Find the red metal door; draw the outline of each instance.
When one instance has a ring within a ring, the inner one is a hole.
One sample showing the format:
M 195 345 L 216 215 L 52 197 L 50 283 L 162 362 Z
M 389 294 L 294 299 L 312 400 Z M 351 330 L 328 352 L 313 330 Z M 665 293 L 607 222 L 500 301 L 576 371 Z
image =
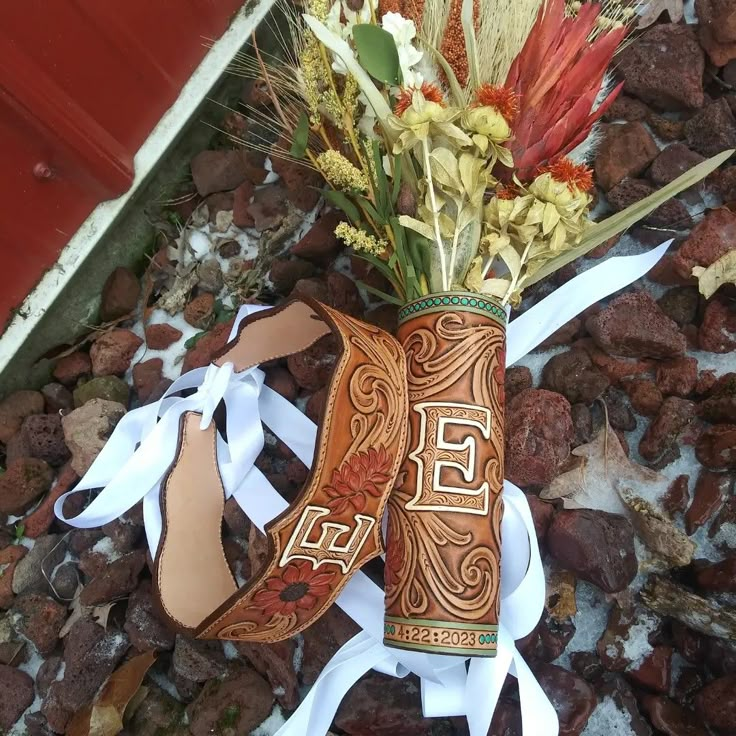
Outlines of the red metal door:
M 31 0 L 3 4 L 0 20 L 0 245 L 0 333 L 13 307 L 18 305 L 57 258 L 64 245 L 99 202 L 121 195 L 133 181 L 133 157 L 207 52 L 206 39 L 217 39 L 226 29 L 234 13 L 244 4 L 241 0 Z

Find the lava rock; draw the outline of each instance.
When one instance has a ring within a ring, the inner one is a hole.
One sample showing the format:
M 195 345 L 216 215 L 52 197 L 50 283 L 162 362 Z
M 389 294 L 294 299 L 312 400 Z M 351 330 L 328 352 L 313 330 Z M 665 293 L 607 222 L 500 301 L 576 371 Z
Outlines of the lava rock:
M 680 706 L 665 696 L 646 695 L 640 701 L 643 709 L 648 715 L 652 725 L 666 736 L 708 736 L 707 730 L 702 726 L 701 721 L 693 712 Z
M 698 715 L 711 727 L 724 731 L 731 731 L 736 729 L 736 674 L 726 677 L 720 678 L 710 683 L 704 687 L 695 699 L 695 705 Z
M 554 506 L 550 503 L 542 501 L 537 495 L 527 493 L 526 496 L 530 509 L 534 523 L 537 538 L 540 542 L 545 538 L 555 512 Z
M 200 292 L 206 292 L 216 295 L 223 289 L 224 279 L 222 269 L 218 260 L 212 257 L 207 257 L 196 267 L 197 283 L 197 287 Z
M 295 207 L 305 212 L 312 210 L 319 201 L 324 183 L 319 172 L 299 162 L 280 157 L 274 157 L 271 163 L 273 171 L 278 174 L 285 188 L 289 199 Z M 281 140 L 278 145 L 284 145 L 286 150 L 290 150 L 291 140 Z
M 35 500 L 47 492 L 50 488 L 53 481 L 53 471 L 47 463 L 40 459 L 28 457 L 22 457 L 14 460 L 8 464 L 6 470 L 0 477 L 0 514 L 22 514 L 32 506 Z
M 90 349 L 90 356 L 92 363 L 93 376 L 122 375 L 128 370 L 133 357 L 143 342 L 141 338 L 131 331 L 126 329 L 114 329 L 102 334 L 95 342 Z
M 288 370 L 301 388 L 311 392 L 316 391 L 326 386 L 331 376 L 337 357 L 337 346 L 334 336 L 326 335 L 301 352 L 288 356 L 287 361 Z
M 695 166 L 703 162 L 705 158 L 678 141 L 666 147 L 657 157 L 652 164 L 648 176 L 657 186 L 663 186 L 670 183 Z
M 344 216 L 339 211 L 331 211 L 321 216 L 307 233 L 291 249 L 292 254 L 299 257 L 320 262 L 324 262 L 333 259 L 342 248 L 342 244 L 334 234 L 335 229 L 340 222 L 344 220 Z
M 370 674 L 362 679 L 348 691 L 338 710 L 335 720 L 335 726 L 350 736 L 393 736 L 397 734 L 404 736 L 428 736 L 433 723 L 430 719 L 423 718 L 418 698 L 419 686 L 414 677 L 399 679 L 380 674 Z
M 672 395 L 682 397 L 686 397 L 694 391 L 698 377 L 698 360 L 692 357 L 687 356 L 658 364 L 656 375 L 656 382 L 664 396 Z
M 663 506 L 666 512 L 671 516 L 677 513 L 683 513 L 687 507 L 689 502 L 689 475 L 680 475 L 672 481 L 663 499 Z
M 245 181 L 234 190 L 233 207 L 233 224 L 240 228 L 252 228 L 255 224 L 253 216 L 249 210 L 255 191 L 255 185 L 250 181 Z
M 691 26 L 672 24 L 655 25 L 635 41 L 620 56 L 616 71 L 624 78 L 624 91 L 629 94 L 656 108 L 668 111 L 695 109 L 702 107 L 704 101 L 703 80 L 705 65 L 704 53 L 699 44 L 695 30 Z
M 700 473 L 696 484 L 691 505 L 685 515 L 685 527 L 688 535 L 692 535 L 700 528 L 709 522 L 722 506 L 726 498 L 730 479 L 722 473 L 716 473 L 703 469 Z
M 284 368 L 278 366 L 269 369 L 266 373 L 265 385 L 271 388 L 289 401 L 294 402 L 297 398 L 299 389 L 292 375 Z
M 203 151 L 196 155 L 191 162 L 192 177 L 198 193 L 203 197 L 216 192 L 220 192 L 234 189 L 248 178 L 245 162 L 241 151 L 233 150 L 218 150 L 214 151 Z
M 282 294 L 288 294 L 293 291 L 297 283 L 301 280 L 311 277 L 314 272 L 314 265 L 304 260 L 298 259 L 275 258 L 272 262 L 269 276 L 273 284 L 275 291 Z
M 7 443 L 19 430 L 25 418 L 31 415 L 44 413 L 44 396 L 38 391 L 23 390 L 14 392 L 5 398 L 0 404 L 0 443 Z
M 0 702 L 0 730 L 4 732 L 9 731 L 28 707 L 33 703 L 35 695 L 33 679 L 26 673 L 14 667 L 0 665 L 0 691 L 4 694 Z
M 736 215 L 724 207 L 710 211 L 703 219 L 691 232 L 687 239 L 679 248 L 673 259 L 673 263 L 679 274 L 684 277 L 690 277 L 693 268 L 697 266 L 708 267 L 736 246 Z
M 60 383 L 53 382 L 45 385 L 41 390 L 45 400 L 47 413 L 54 414 L 61 412 L 66 412 L 74 407 L 73 395 L 68 389 Z
M 53 573 L 51 584 L 51 588 L 55 595 L 55 597 L 61 601 L 68 601 L 73 599 L 76 594 L 80 581 L 80 577 L 75 563 L 70 561 L 57 566 Z
M 327 277 L 328 299 L 328 303 L 335 309 L 346 314 L 356 317 L 361 317 L 364 310 L 364 304 L 355 282 L 350 278 L 344 274 L 336 271 L 330 271 Z
M 719 424 L 711 427 L 701 434 L 696 444 L 696 456 L 699 462 L 707 468 L 714 470 L 723 470 L 736 469 L 736 425 L 726 424 Z
M 707 592 L 722 593 L 736 593 L 736 557 L 731 556 L 719 562 L 705 565 L 697 569 L 695 576 L 696 585 L 702 590 Z
M 671 358 L 683 356 L 687 347 L 685 338 L 673 321 L 666 317 L 652 297 L 642 292 L 625 293 L 614 300 L 602 311 L 587 320 L 586 327 L 598 346 L 609 354 L 631 357 Z
M 657 416 L 648 426 L 639 444 L 639 450 L 642 456 L 651 462 L 659 460 L 675 443 L 679 435 L 694 417 L 696 407 L 693 402 L 678 397 L 672 396 L 664 400 Z
M 672 664 L 673 648 L 668 646 L 655 646 L 650 654 L 645 656 L 642 662 L 637 666 L 628 670 L 627 675 L 632 682 L 645 689 L 666 695 L 670 693 L 672 682 Z
M 624 389 L 628 395 L 632 406 L 637 413 L 644 416 L 656 416 L 661 408 L 664 399 L 661 391 L 657 385 L 652 380 L 641 378 L 634 378 L 633 380 L 629 380 L 622 383 Z
M 268 683 L 257 673 L 251 669 L 242 668 L 228 673 L 223 680 L 208 682 L 197 698 L 187 709 L 189 720 L 189 730 L 193 736 L 209 736 L 214 733 L 220 736 L 237 736 L 251 732 L 270 715 L 274 700 L 274 696 Z
M 62 734 L 73 714 L 91 702 L 101 685 L 108 679 L 129 648 L 129 642 L 125 634 L 111 627 L 106 630 L 87 618 L 81 618 L 73 624 L 64 640 L 64 677 L 52 683 L 41 709 L 53 731 Z
M 265 643 L 259 643 L 241 642 L 236 645 L 238 651 L 253 667 L 258 673 L 267 678 L 280 705 L 287 710 L 295 710 L 300 701 L 298 677 L 294 667 L 294 657 L 297 645 L 293 639 L 269 644 Z
M 605 136 L 598 149 L 594 166 L 597 180 L 601 187 L 607 192 L 625 179 L 631 177 L 635 177 L 644 172 L 660 153 L 655 141 L 645 126 L 639 122 L 611 125 L 606 128 Z
M 100 317 L 103 322 L 110 322 L 135 312 L 141 290 L 139 280 L 130 269 L 123 267 L 118 267 L 109 275 L 103 287 L 102 292 L 100 311 Z
M 80 477 L 84 475 L 106 443 L 117 424 L 126 412 L 125 407 L 116 402 L 99 399 L 93 399 L 61 419 L 66 444 L 72 454 L 71 466 Z
M 67 608 L 47 596 L 30 594 L 16 597 L 13 609 L 21 617 L 17 627 L 19 632 L 33 643 L 40 654 L 44 656 L 50 654 L 56 646 L 61 629 L 67 617 Z
M 252 202 L 248 206 L 248 211 L 253 219 L 255 229 L 259 232 L 278 228 L 288 212 L 288 202 L 283 189 L 280 185 L 274 184 L 266 186 L 255 191 Z
M 145 330 L 145 337 L 148 347 L 153 350 L 164 350 L 182 338 L 182 332 L 171 325 L 164 323 L 160 323 L 147 326 Z
M 88 381 L 81 384 L 75 389 L 73 394 L 74 406 L 78 408 L 86 404 L 94 399 L 99 399 L 111 402 L 116 402 L 124 406 L 128 405 L 130 388 L 127 383 L 117 376 L 102 376 Z
M 580 403 L 589 404 L 601 396 L 608 387 L 610 383 L 609 379 L 594 366 L 588 354 L 583 349 L 575 349 L 552 357 L 543 368 L 541 387 L 562 394 L 571 404 Z
M 580 736 L 597 704 L 597 698 L 593 689 L 586 681 L 561 667 L 551 664 L 543 664 L 535 667 L 535 673 L 540 685 L 550 700 L 557 713 L 559 720 L 559 736 Z
M 140 401 L 144 404 L 155 391 L 163 378 L 162 374 L 163 362 L 161 358 L 152 358 L 148 360 L 138 363 L 133 367 L 132 376 L 134 385 Z
M 525 389 L 509 402 L 506 417 L 506 448 L 505 453 L 506 475 L 512 482 L 522 486 L 544 486 L 555 478 L 569 454 L 574 435 L 570 404 L 563 396 L 543 389 Z
M 303 633 L 304 642 L 302 672 L 301 672 L 303 684 L 313 685 L 333 655 L 348 641 L 359 632 L 359 628 L 355 622 L 337 606 L 332 606 Z
M 728 0 L 696 0 L 695 8 L 699 23 L 699 36 L 701 44 L 708 54 L 712 63 L 717 67 L 721 67 L 736 59 L 736 15 L 732 6 Z
M 691 148 L 706 157 L 710 157 L 736 146 L 736 120 L 725 98 L 719 98 L 707 105 L 707 106 L 685 124 L 685 131 L 688 144 Z
M 600 511 L 587 509 L 559 511 L 551 523 L 546 538 L 550 553 L 562 566 L 574 572 L 578 577 L 591 583 L 609 594 L 625 589 L 637 574 L 638 564 L 634 546 L 634 531 L 629 521 L 621 516 Z
M 86 606 L 93 606 L 119 599 L 133 592 L 138 584 L 138 578 L 146 562 L 145 553 L 138 549 L 110 563 L 101 574 L 97 576 L 85 586 L 80 595 L 80 602 Z
M 531 372 L 529 368 L 525 366 L 512 366 L 505 371 L 505 396 L 506 402 L 510 402 L 514 397 L 523 391 L 533 386 L 533 381 Z
M 692 223 L 692 219 L 685 205 L 677 199 L 671 198 L 665 202 L 644 218 L 643 222 L 651 227 L 679 230 L 689 227 Z M 607 199 L 614 211 L 619 212 L 631 206 L 654 193 L 656 189 L 649 183 L 640 179 L 628 178 L 620 182 L 607 193 Z
M 574 432 L 573 446 L 576 447 L 591 441 L 593 437 L 593 416 L 588 406 L 581 404 L 574 404 L 571 408 L 571 414 Z
M 680 327 L 692 323 L 696 317 L 700 298 L 699 293 L 696 287 L 677 287 L 667 290 L 664 295 L 657 300 L 658 305 L 665 315 L 677 323 Z
M 232 328 L 233 320 L 215 325 L 209 332 L 197 340 L 196 344 L 187 351 L 182 364 L 181 375 L 196 368 L 207 366 L 218 353 L 221 352 L 228 341 L 229 334 Z
M 718 353 L 726 353 L 736 350 L 736 310 L 733 306 L 716 296 L 709 300 L 704 313 L 703 320 L 698 333 L 698 345 L 703 350 Z
M 179 677 L 192 682 L 204 682 L 211 679 L 222 677 L 227 670 L 227 661 L 219 643 L 205 641 L 193 640 L 177 635 L 172 660 L 172 671 Z
M 30 416 L 25 419 L 21 428 L 20 433 L 31 457 L 44 461 L 55 468 L 61 465 L 69 458 L 69 451 L 65 443 L 60 415 L 39 414 Z
M 184 312 L 184 319 L 190 325 L 199 329 L 206 329 L 210 326 L 214 314 L 215 298 L 212 293 L 204 292 L 193 298 L 186 306 Z
M 140 585 L 130 596 L 126 613 L 124 628 L 130 639 L 131 645 L 140 652 L 149 650 L 166 651 L 173 649 L 175 644 L 175 635 L 159 617 L 153 597 L 150 581 L 143 581 Z
M 702 418 L 711 423 L 736 423 L 736 374 L 732 373 L 721 377 L 710 387 L 710 396 L 699 404 L 699 413 Z
M 606 672 L 602 677 L 600 683 L 596 683 L 599 695 L 613 702 L 619 711 L 628 715 L 630 732 L 627 736 L 652 736 L 652 729 L 639 710 L 637 699 L 628 683 L 622 676 Z M 606 736 L 614 736 L 614 732 L 610 731 Z
M 620 389 L 609 387 L 603 395 L 603 399 L 607 409 L 608 421 L 612 428 L 624 432 L 633 431 L 637 426 L 637 421 L 629 405 L 626 393 Z

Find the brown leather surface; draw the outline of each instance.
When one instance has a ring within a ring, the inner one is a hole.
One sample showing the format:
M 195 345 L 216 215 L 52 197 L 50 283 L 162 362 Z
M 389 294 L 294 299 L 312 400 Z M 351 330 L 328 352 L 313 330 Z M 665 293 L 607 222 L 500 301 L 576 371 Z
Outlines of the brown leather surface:
M 216 607 L 238 589 L 225 557 L 221 537 L 221 526 L 225 500 L 216 460 L 216 431 L 212 422 L 206 430 L 200 430 L 201 414 L 188 412 L 182 416 L 180 427 L 180 442 L 177 458 L 162 487 L 163 517 L 166 522 L 156 561 L 156 578 L 158 582 L 160 604 L 168 617 L 182 629 L 193 629 Z
M 197 615 L 210 604 L 207 618 L 196 627 L 197 637 L 270 642 L 288 638 L 306 627 L 329 607 L 356 569 L 381 552 L 380 518 L 404 454 L 407 404 L 405 363 L 398 341 L 380 329 L 362 323 L 311 300 L 291 302 L 277 310 L 256 314 L 244 321 L 237 338 L 217 357 L 216 364 L 232 361 L 239 372 L 261 362 L 304 349 L 329 332 L 333 332 L 342 348 L 328 388 L 328 396 L 311 472 L 296 503 L 266 527 L 270 557 L 250 583 L 223 600 L 219 585 L 210 586 L 208 567 L 197 568 L 198 580 L 181 565 L 170 563 L 169 544 L 180 550 L 187 544 L 195 548 L 205 533 L 184 537 L 194 518 L 182 522 L 177 504 L 170 506 L 170 497 L 195 492 L 210 499 L 222 494 L 221 487 L 207 486 L 194 490 L 191 480 L 169 481 L 163 490 L 165 534 L 159 556 L 168 562 L 157 579 L 164 609 L 171 609 L 170 601 L 177 601 L 184 611 L 177 620 L 190 624 L 196 617 L 194 610 L 184 610 L 182 593 L 175 590 L 177 586 L 197 591 L 203 602 L 196 606 Z M 219 527 L 217 536 L 208 531 L 207 545 L 220 544 Z M 189 442 L 183 440 L 179 463 L 188 453 Z M 218 501 L 218 511 L 207 508 L 207 518 L 223 514 Z M 176 468 L 171 475 L 183 479 Z
M 400 324 L 398 336 L 407 358 L 409 397 L 408 455 L 400 474 L 401 482 L 390 495 L 386 569 L 386 645 L 412 649 L 493 656 L 496 641 L 495 628 L 498 622 L 503 469 L 503 388 L 505 357 L 505 327 L 489 316 L 473 311 L 445 311 L 422 312 Z

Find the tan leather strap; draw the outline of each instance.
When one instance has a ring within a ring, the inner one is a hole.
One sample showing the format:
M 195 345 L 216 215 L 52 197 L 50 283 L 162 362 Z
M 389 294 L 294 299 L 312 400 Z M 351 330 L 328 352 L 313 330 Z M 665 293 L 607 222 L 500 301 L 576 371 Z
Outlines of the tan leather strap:
M 238 591 L 223 552 L 220 529 L 225 497 L 216 464 L 214 426 L 203 432 L 198 426 L 200 415 L 189 413 L 182 418 L 179 454 L 161 490 L 164 532 L 157 556 L 155 576 L 162 611 L 177 628 L 195 633 L 198 637 L 270 642 L 288 638 L 305 628 L 326 610 L 358 567 L 382 552 L 380 521 L 387 497 L 403 460 L 407 406 L 405 363 L 399 343 L 388 334 L 308 299 L 289 302 L 279 309 L 254 315 L 243 321 L 238 335 L 214 361 L 218 364 L 233 362 L 236 371 L 306 349 L 326 334 L 334 334 L 341 348 L 328 389 L 327 400 L 310 475 L 294 505 L 266 527 L 269 544 L 268 559 L 250 582 Z

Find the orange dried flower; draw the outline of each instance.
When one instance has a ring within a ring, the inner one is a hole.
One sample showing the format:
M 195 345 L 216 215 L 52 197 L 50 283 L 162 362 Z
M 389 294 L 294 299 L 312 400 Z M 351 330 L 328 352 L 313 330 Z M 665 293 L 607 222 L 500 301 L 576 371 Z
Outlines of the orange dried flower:
M 509 125 L 513 121 L 520 109 L 519 100 L 519 95 L 512 89 L 503 85 L 494 85 L 486 83 L 480 86 L 476 94 L 476 104 L 479 106 L 487 106 L 495 108 L 504 118 Z
M 512 200 L 518 197 L 521 193 L 515 184 L 510 184 L 506 185 L 500 185 L 496 188 L 495 193 L 496 198 L 503 200 Z
M 426 100 L 432 102 L 445 106 L 444 97 L 442 91 L 437 85 L 423 81 L 420 90 Z M 395 106 L 394 111 L 396 115 L 400 116 L 411 106 L 413 94 L 417 90 L 414 88 L 401 88 Z
M 593 186 L 593 173 L 591 169 L 584 164 L 577 164 L 570 159 L 563 157 L 540 169 L 538 174 L 550 173 L 555 181 L 567 184 L 570 189 L 577 189 L 584 192 L 589 191 Z

